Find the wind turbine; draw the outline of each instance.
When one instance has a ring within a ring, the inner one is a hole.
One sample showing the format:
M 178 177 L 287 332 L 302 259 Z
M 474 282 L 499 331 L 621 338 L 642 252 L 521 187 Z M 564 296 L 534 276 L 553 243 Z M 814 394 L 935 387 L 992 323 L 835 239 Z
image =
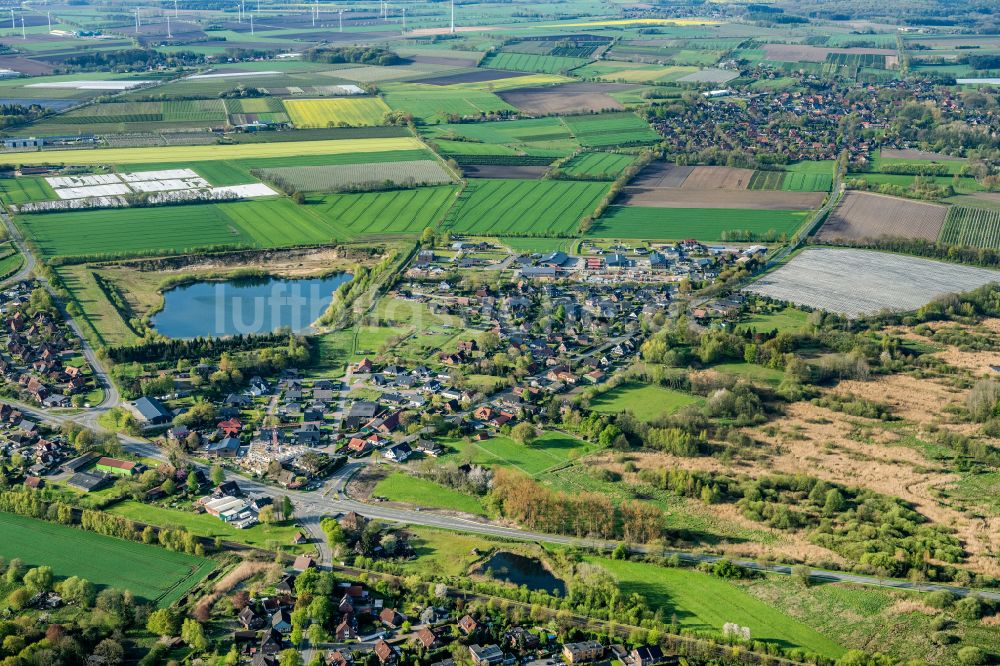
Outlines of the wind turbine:
M 15 17 L 13 8 L 10 9 L 12 30 L 16 30 Z
M 405 35 L 406 29 L 406 9 L 404 6 L 401 11 L 402 11 L 402 31 Z
M 339 30 L 342 34 L 343 30 L 343 10 L 342 8 L 339 12 Z
M 450 8 L 451 12 L 450 31 L 453 35 L 455 32 L 455 7 L 454 0 L 451 0 L 451 6 Z
M 52 12 L 48 11 L 46 12 L 47 16 L 48 26 L 48 30 L 51 34 L 51 13 Z
M 179 16 L 178 4 L 178 0 L 174 0 L 175 17 Z
M 26 36 L 25 23 L 23 15 L 22 14 L 21 19 L 22 39 L 26 40 Z
M 166 15 L 167 23 L 167 38 L 172 38 L 170 22 L 170 15 L 168 14 Z
M 251 12 L 249 15 L 251 36 L 255 35 L 254 34 L 253 18 L 253 14 Z
M 140 19 L 139 11 L 138 7 L 135 11 L 136 23 L 135 31 L 137 35 L 141 26 Z

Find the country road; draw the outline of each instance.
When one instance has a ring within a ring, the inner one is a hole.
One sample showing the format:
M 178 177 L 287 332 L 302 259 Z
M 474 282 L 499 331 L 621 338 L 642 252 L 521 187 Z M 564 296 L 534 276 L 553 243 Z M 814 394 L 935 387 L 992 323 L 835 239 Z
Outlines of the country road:
M 227 472 L 227 478 L 237 481 L 248 492 L 287 495 L 294 503 L 296 519 L 317 543 L 319 565 L 328 567 L 333 564 L 332 554 L 320 525 L 321 518 L 340 515 L 352 511 L 369 518 L 402 525 L 423 526 L 515 540 L 572 546 L 605 551 L 615 548 L 618 542 L 535 532 L 471 516 L 465 517 L 428 510 L 404 509 L 353 500 L 346 493 L 347 480 L 365 463 L 353 461 L 344 466 L 315 491 L 280 490 L 263 482 Z M 7 401 L 34 419 L 58 427 L 72 421 L 98 431 L 104 431 L 97 421 L 99 415 L 121 404 L 121 397 L 103 364 L 83 335 L 77 323 L 63 310 L 63 315 L 81 341 L 83 351 L 104 389 L 104 399 L 101 404 L 77 413 L 57 414 L 15 401 Z M 810 575 L 818 580 L 920 591 L 948 590 L 962 596 L 977 593 L 994 600 L 1000 600 L 1000 592 L 979 590 L 942 584 L 922 583 L 810 568 Z M 686 551 L 669 550 L 654 546 L 630 545 L 631 552 L 669 557 L 675 555 L 686 562 L 713 562 L 722 558 L 718 555 Z M 167 457 L 159 447 L 145 439 L 118 434 L 124 448 L 135 455 L 165 461 Z M 0 213 L 13 241 L 25 257 L 25 267 L 17 274 L 25 278 L 35 266 L 35 258 L 5 211 L 0 208 Z M 739 565 L 756 570 L 789 575 L 792 567 L 781 564 L 764 564 L 747 560 L 734 560 Z M 54 295 L 53 287 L 39 275 L 38 280 Z

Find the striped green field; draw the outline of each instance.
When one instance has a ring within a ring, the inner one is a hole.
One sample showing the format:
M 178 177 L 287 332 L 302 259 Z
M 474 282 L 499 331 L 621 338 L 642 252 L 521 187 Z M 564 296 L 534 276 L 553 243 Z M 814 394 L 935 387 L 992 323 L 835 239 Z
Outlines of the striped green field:
M 611 112 L 607 113 L 564 117 L 563 120 L 581 145 L 593 147 L 655 143 L 661 137 L 643 118 L 632 112 Z
M 16 178 L 0 179 L 0 200 L 5 204 L 21 204 L 36 201 L 43 201 L 56 199 L 57 195 L 42 177 L 18 177 Z
M 630 206 L 610 206 L 605 214 L 593 224 L 588 236 L 610 238 L 640 238 L 662 240 L 678 240 L 693 238 L 704 241 L 724 240 L 724 234 L 740 231 L 752 233 L 755 237 L 789 235 L 804 223 L 812 211 L 796 211 L 698 208 L 661 208 Z
M 481 65 L 485 67 L 497 69 L 554 74 L 568 71 L 586 64 L 589 60 L 585 58 L 502 52 L 488 57 Z
M 613 180 L 628 166 L 634 161 L 634 156 L 622 154 L 597 152 L 585 152 L 574 157 L 562 166 L 562 171 L 573 176 L 607 180 Z
M 482 235 L 570 235 L 575 233 L 581 219 L 592 213 L 609 188 L 608 183 L 596 182 L 542 180 L 491 179 L 471 180 L 444 224 L 454 232 Z
M 829 191 L 832 186 L 832 174 L 814 173 L 790 172 L 786 174 L 780 189 L 784 191 L 807 192 L 818 192 Z
M 943 243 L 989 249 L 1000 249 L 1000 211 L 958 206 L 950 208 L 940 234 L 939 240 Z
M 755 171 L 748 185 L 748 189 L 755 190 L 775 190 L 799 192 L 820 192 L 829 191 L 832 186 L 832 176 L 828 173 L 801 171 Z
M 455 187 L 441 186 L 397 191 L 331 195 L 324 198 L 317 208 L 325 220 L 353 234 L 418 234 L 428 227 L 434 227 L 442 219 L 454 200 Z
M 128 589 L 138 597 L 165 607 L 180 599 L 187 591 L 205 577 L 217 564 L 212 560 L 171 551 L 158 547 L 114 538 L 71 527 L 0 512 L 0 556 L 8 560 L 19 557 L 28 567 L 49 566 L 58 579 L 74 576 L 85 578 L 100 588 L 113 587 Z

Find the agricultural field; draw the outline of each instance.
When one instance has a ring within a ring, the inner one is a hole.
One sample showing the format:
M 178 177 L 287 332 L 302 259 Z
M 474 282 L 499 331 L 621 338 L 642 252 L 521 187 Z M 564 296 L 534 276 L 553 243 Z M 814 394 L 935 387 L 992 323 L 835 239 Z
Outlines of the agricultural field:
M 369 185 L 383 186 L 388 182 L 404 185 L 434 185 L 452 182 L 452 177 L 437 160 L 415 160 L 411 161 L 367 163 L 347 165 L 284 167 L 261 169 L 254 173 L 267 182 L 287 183 L 302 192 L 327 192 Z
M 581 145 L 587 147 L 596 147 L 653 143 L 659 140 L 659 135 L 645 121 L 636 114 L 628 112 L 614 112 L 594 115 L 569 116 L 562 119 Z
M 940 234 L 940 242 L 952 245 L 957 245 L 991 249 L 1000 249 L 1000 211 L 957 206 L 952 206 L 949 210 Z
M 541 118 L 493 122 L 435 125 L 422 131 L 429 140 L 437 142 L 444 152 L 461 154 L 466 151 L 471 151 L 475 154 L 487 154 L 491 146 L 500 146 L 508 154 L 512 153 L 543 156 L 564 156 L 575 150 L 578 145 L 567 126 L 558 118 Z
M 375 495 L 385 497 L 390 501 L 400 502 L 425 507 L 459 511 L 472 514 L 483 514 L 485 510 L 478 498 L 452 489 L 437 483 L 402 472 L 394 472 L 377 484 L 374 490 Z
M 152 123 L 159 129 L 187 129 L 222 126 L 227 122 L 226 109 L 222 99 L 183 100 L 160 102 L 117 102 L 96 104 L 45 119 L 31 126 L 31 132 L 43 135 L 52 134 L 73 134 L 79 131 L 96 132 L 127 132 L 148 129 Z
M 468 184 L 448 216 L 444 225 L 453 232 L 481 235 L 568 235 L 575 233 L 582 218 L 592 213 L 609 188 L 608 183 L 538 180 L 494 179 L 477 179 Z
M 10 242 L 0 243 L 0 280 L 10 276 L 20 269 L 23 264 L 24 258 L 13 243 Z
M 81 166 L 101 165 L 182 163 L 186 166 L 190 162 L 288 157 L 317 156 L 363 152 L 377 152 L 401 150 L 417 150 L 424 147 L 413 137 L 391 137 L 364 139 L 329 140 L 303 142 L 280 142 L 248 143 L 206 146 L 176 146 L 145 148 L 120 148 L 85 150 L 46 151 L 17 154 L 17 164 L 24 165 L 68 164 Z
M 454 201 L 455 187 L 441 186 L 397 191 L 331 195 L 324 197 L 317 205 L 313 206 L 324 220 L 353 234 L 418 234 L 428 227 L 434 227 L 444 216 Z
M 524 87 L 500 91 L 499 96 L 514 107 L 526 113 L 538 115 L 558 114 L 565 115 L 586 112 L 604 112 L 624 109 L 626 103 L 614 95 L 641 90 L 643 86 L 602 83 L 568 83 L 558 86 Z
M 517 110 L 493 92 L 447 88 L 443 90 L 438 86 L 396 83 L 382 85 L 381 90 L 386 104 L 393 110 L 406 112 L 427 122 L 443 122 L 453 115 L 478 117 L 484 114 Z
M 38 201 L 45 201 L 57 198 L 54 191 L 43 178 L 34 178 L 19 177 L 0 179 L 0 200 L 6 205 L 15 205 Z
M 619 238 L 669 240 L 680 240 L 694 238 L 704 241 L 724 240 L 727 233 L 740 232 L 745 236 L 761 239 L 789 236 L 805 222 L 811 213 L 807 211 L 779 210 L 753 210 L 734 208 L 665 208 L 615 205 L 609 207 L 603 216 L 594 222 L 588 236 L 600 238 Z
M 217 564 L 212 560 L 167 550 L 163 548 L 114 538 L 71 527 L 0 512 L 0 554 L 6 561 L 20 557 L 28 567 L 50 566 L 58 579 L 79 575 L 100 587 L 115 587 L 128 589 L 138 597 L 163 607 L 169 606 L 205 577 Z
M 661 416 L 673 413 L 685 406 L 703 402 L 701 397 L 651 384 L 630 383 L 619 386 L 590 400 L 590 407 L 598 412 L 614 414 L 629 411 L 642 421 L 652 421 Z
M 781 171 L 756 171 L 751 178 L 747 186 L 749 190 L 768 190 L 775 191 L 780 190 L 792 192 L 828 192 L 832 186 L 832 176 L 828 174 Z
M 92 210 L 18 216 L 17 223 L 45 257 L 116 256 L 181 253 L 212 247 L 281 247 L 329 242 L 352 238 L 354 234 L 335 218 L 328 217 L 324 206 L 296 205 L 289 198 L 183 206 L 183 215 L 178 215 L 178 208 L 166 207 Z M 410 190 L 400 192 L 376 193 L 390 198 L 401 197 L 418 201 L 425 190 Z M 413 210 L 412 215 L 425 216 L 423 212 Z
M 624 61 L 609 61 L 608 60 L 588 64 L 573 71 L 573 75 L 584 79 L 602 81 L 626 83 L 665 83 L 674 82 L 699 71 L 699 67 L 673 65 L 665 66 L 641 64 Z
M 521 71 L 553 74 L 566 73 L 587 63 L 587 58 L 531 54 L 501 52 L 486 58 L 483 63 L 484 67 L 507 70 Z
M 841 201 L 831 213 L 817 234 L 819 239 L 848 239 L 877 238 L 882 236 L 916 238 L 933 241 L 939 237 L 948 210 L 946 206 L 862 192 L 851 191 L 846 193 Z
M 914 310 L 944 294 L 968 291 L 1000 279 L 1000 272 L 896 254 L 854 249 L 808 248 L 774 271 L 767 274 L 746 288 L 748 292 L 811 308 L 827 310 L 850 317 L 874 315 L 884 310 L 904 312 Z
M 601 180 L 614 180 L 627 167 L 634 161 L 634 157 L 630 155 L 598 152 L 584 152 L 574 157 L 562 165 L 561 170 L 566 173 L 576 177 L 586 177 Z
M 284 101 L 285 109 L 294 126 L 300 128 L 317 128 L 343 126 L 363 126 L 380 125 L 389 109 L 381 99 L 370 97 L 345 97 L 341 98 L 309 99 L 288 99 Z

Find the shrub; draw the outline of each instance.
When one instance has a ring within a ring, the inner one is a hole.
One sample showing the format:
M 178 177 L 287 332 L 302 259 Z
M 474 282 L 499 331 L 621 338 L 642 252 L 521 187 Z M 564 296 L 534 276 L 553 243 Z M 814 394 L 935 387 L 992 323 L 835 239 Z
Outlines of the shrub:
M 931 607 L 939 609 L 945 609 L 949 608 L 955 603 L 956 595 L 948 590 L 938 590 L 927 595 L 925 602 Z
M 987 654 L 980 648 L 972 646 L 967 646 L 962 648 L 958 652 L 958 658 L 960 663 L 972 666 L 976 665 L 987 664 Z

